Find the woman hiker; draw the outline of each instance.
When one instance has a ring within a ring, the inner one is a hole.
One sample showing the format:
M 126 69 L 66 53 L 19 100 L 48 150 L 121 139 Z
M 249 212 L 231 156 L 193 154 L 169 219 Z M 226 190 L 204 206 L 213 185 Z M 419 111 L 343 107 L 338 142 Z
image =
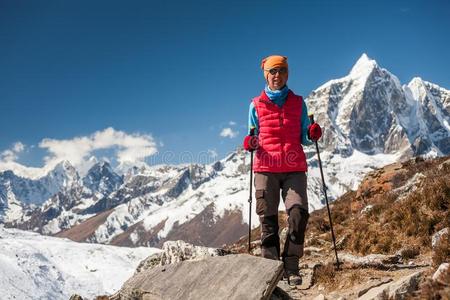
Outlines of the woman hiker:
M 244 138 L 244 148 L 249 151 L 257 150 L 253 166 L 256 204 L 256 212 L 259 216 L 261 232 L 261 251 L 262 257 L 276 260 L 280 259 L 280 249 L 278 217 L 278 208 L 280 200 L 280 189 L 288 216 L 288 233 L 283 252 L 281 256 L 284 263 L 284 276 L 288 281 L 289 285 L 301 285 L 301 278 L 299 272 L 299 260 L 303 255 L 303 247 L 306 227 L 309 215 L 308 210 L 307 187 L 307 164 L 302 145 L 309 145 L 318 140 L 322 134 L 320 126 L 315 123 L 311 125 L 309 119 L 306 105 L 302 97 L 295 94 L 286 85 L 289 74 L 287 56 L 272 55 L 262 60 L 261 66 L 266 82 L 265 88 L 260 95 L 254 98 L 250 104 L 249 115 L 249 135 Z

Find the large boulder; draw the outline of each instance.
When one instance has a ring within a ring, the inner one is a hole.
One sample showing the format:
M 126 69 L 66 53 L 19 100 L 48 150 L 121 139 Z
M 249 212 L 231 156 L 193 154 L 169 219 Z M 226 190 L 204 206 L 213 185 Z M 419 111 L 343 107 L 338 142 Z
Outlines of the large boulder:
M 174 299 L 268 299 L 281 278 L 283 270 L 283 262 L 265 259 L 245 254 L 232 255 L 213 257 L 201 260 L 191 261 L 184 261 L 144 270 L 136 274 L 126 282 L 116 296 L 116 299 L 168 300 Z

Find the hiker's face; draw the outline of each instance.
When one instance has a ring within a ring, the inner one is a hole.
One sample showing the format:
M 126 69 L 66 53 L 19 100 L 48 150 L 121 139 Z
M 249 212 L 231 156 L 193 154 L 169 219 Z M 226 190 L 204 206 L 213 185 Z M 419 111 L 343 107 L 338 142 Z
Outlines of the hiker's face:
M 278 90 L 282 88 L 286 85 L 288 78 L 288 69 L 286 68 L 275 68 L 270 71 L 269 71 L 267 79 L 268 81 L 269 88 L 272 90 Z

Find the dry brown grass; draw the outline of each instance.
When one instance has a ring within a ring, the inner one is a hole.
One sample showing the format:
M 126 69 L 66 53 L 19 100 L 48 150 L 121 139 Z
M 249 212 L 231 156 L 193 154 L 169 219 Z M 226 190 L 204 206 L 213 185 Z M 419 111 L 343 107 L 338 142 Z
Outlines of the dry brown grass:
M 447 158 L 425 161 L 418 160 L 418 162 L 410 161 L 403 164 L 404 168 L 390 178 L 395 181 L 394 187 L 401 186 L 419 171 L 427 177 L 421 182 L 417 190 L 409 194 L 406 198 L 399 200 L 399 194 L 394 190 L 372 194 L 368 197 L 356 198 L 356 192 L 349 192 L 333 203 L 332 212 L 333 225 L 338 239 L 344 235 L 348 235 L 346 242 L 343 246 L 345 250 L 365 255 L 371 253 L 378 253 L 391 254 L 399 250 L 406 244 L 411 248 L 411 252 L 405 252 L 405 258 L 410 258 L 427 251 L 431 250 L 431 235 L 435 232 L 450 225 L 450 175 L 450 164 L 439 166 Z M 311 236 L 315 236 L 329 232 L 330 228 L 326 208 L 312 214 L 308 227 Z M 366 214 L 359 212 L 368 204 L 373 206 Z M 381 177 L 383 172 L 377 171 L 376 176 Z
M 376 187 L 369 192 L 357 197 L 357 193 L 349 192 L 332 204 L 332 217 L 337 240 L 345 236 L 348 236 L 342 246 L 342 250 L 364 255 L 372 253 L 392 254 L 399 251 L 404 259 L 411 259 L 420 254 L 431 252 L 431 238 L 434 233 L 442 229 L 450 226 L 450 175 L 450 163 L 441 164 L 450 157 L 433 160 L 412 160 L 403 164 L 403 169 L 390 177 L 379 170 L 374 173 L 375 179 L 383 178 L 391 178 L 393 189 L 385 191 Z M 308 227 L 309 245 L 321 245 L 324 239 L 331 246 L 330 228 L 326 208 L 312 213 Z M 435 282 L 430 279 L 426 279 L 415 296 L 418 299 L 450 299 L 450 287 Z M 318 271 L 316 278 L 318 282 L 332 289 L 337 287 L 339 281 L 343 281 L 342 274 L 336 272 L 332 265 L 322 266 Z M 450 262 L 450 246 L 448 238 L 444 238 L 438 246 L 432 251 L 433 255 L 432 259 L 435 269 L 443 262 Z M 399 193 L 395 191 L 395 187 L 401 187 L 418 172 L 424 174 L 425 178 L 421 181 L 416 190 L 403 199 L 399 199 Z M 353 272 L 346 272 L 348 276 L 343 280 L 351 284 L 359 283 L 361 274 Z M 361 210 L 369 204 L 373 207 L 363 214 Z
M 351 286 L 361 283 L 361 281 L 365 279 L 366 277 L 366 271 L 361 269 L 354 269 L 350 274 L 348 281 Z
M 337 272 L 334 265 L 331 263 L 328 264 L 320 266 L 316 269 L 314 277 L 314 281 L 319 284 L 321 284 L 329 289 L 334 289 L 337 285 L 337 280 L 336 275 Z
M 401 249 L 400 254 L 401 255 L 403 259 L 412 259 L 419 255 L 420 253 L 419 249 L 416 247 L 406 247 Z
M 371 270 L 356 268 L 347 268 L 342 265 L 340 270 L 336 270 L 336 266 L 332 263 L 328 263 L 317 268 L 314 273 L 314 284 L 320 285 L 326 288 L 328 292 L 340 290 L 343 291 L 348 291 L 357 285 L 366 283 L 368 279 L 372 277 L 378 278 L 383 275 L 379 271 L 375 270 Z

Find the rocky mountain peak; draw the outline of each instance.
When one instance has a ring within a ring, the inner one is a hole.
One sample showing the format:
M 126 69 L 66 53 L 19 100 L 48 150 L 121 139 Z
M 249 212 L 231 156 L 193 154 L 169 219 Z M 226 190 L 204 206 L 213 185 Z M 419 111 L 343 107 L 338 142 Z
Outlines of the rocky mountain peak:
M 422 155 L 429 153 L 442 154 L 450 153 L 450 129 L 448 125 L 450 118 L 450 92 L 436 85 L 430 84 L 417 77 L 412 80 L 408 85 L 402 87 L 398 78 L 387 70 L 382 68 L 364 53 L 352 69 L 349 75 L 328 82 L 311 93 L 306 100 L 308 104 L 308 109 L 315 114 L 317 122 L 326 128 L 323 139 L 325 149 L 333 152 L 337 151 L 342 155 L 351 155 L 356 150 L 371 155 L 385 153 L 396 153 L 401 156 Z
M 70 162 L 71 161 L 65 160 L 63 160 L 57 164 L 56 165 L 53 170 L 69 170 L 74 169 L 74 168 Z
M 362 77 L 367 78 L 374 68 L 378 68 L 378 65 L 376 61 L 368 57 L 366 53 L 363 53 L 352 68 L 349 75 L 353 78 L 357 78 Z
M 48 174 L 48 176 L 57 176 L 70 177 L 74 179 L 79 179 L 79 176 L 77 171 L 73 165 L 67 160 L 64 160 L 55 165 L 55 166 Z
M 408 86 L 415 85 L 419 85 L 423 84 L 424 81 L 423 81 L 421 77 L 416 77 L 412 78 L 408 85 Z
M 88 171 L 88 174 L 97 173 L 105 174 L 114 173 L 109 163 L 105 161 L 101 161 L 92 166 Z
M 60 162 L 44 177 L 40 180 L 47 182 L 51 189 L 52 190 L 58 191 L 62 189 L 69 189 L 75 186 L 75 185 L 79 185 L 80 177 L 77 171 L 73 165 L 67 160 L 64 160 Z
M 89 188 L 92 192 L 96 192 L 101 193 L 104 197 L 118 188 L 123 182 L 123 177 L 115 173 L 108 162 L 102 161 L 96 164 L 90 168 L 87 174 L 83 179 L 84 185 Z
M 419 77 L 415 77 L 408 83 L 407 87 L 411 93 L 412 98 L 416 100 L 422 99 L 426 97 L 427 92 L 427 88 L 425 82 Z

